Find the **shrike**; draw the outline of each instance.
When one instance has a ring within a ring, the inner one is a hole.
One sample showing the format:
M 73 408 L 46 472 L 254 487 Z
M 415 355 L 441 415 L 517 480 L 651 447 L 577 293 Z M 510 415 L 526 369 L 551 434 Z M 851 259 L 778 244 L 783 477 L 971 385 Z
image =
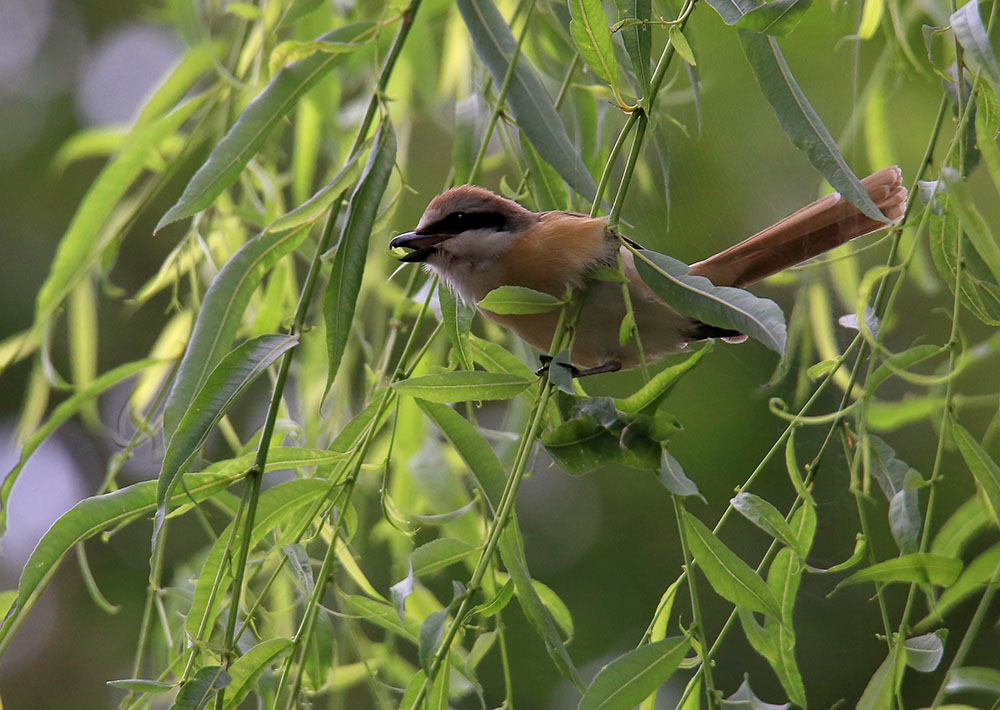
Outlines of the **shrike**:
M 561 298 L 568 287 L 589 289 L 579 319 L 570 359 L 575 365 L 588 368 L 583 374 L 633 368 L 641 363 L 635 339 L 621 345 L 618 332 L 626 311 L 620 283 L 589 278 L 595 264 L 615 267 L 620 253 L 638 331 L 646 358 L 651 362 L 683 349 L 689 342 L 715 337 L 738 339 L 740 334 L 686 317 L 664 302 L 638 277 L 631 252 L 621 244 L 619 235 L 609 229 L 605 219 L 562 211 L 534 212 L 484 189 L 467 185 L 445 191 L 430 202 L 414 231 L 394 237 L 389 246 L 411 249 L 400 261 L 424 263 L 467 303 L 477 304 L 492 290 L 502 286 L 523 286 Z M 706 277 L 717 286 L 745 287 L 887 225 L 865 215 L 836 193 L 823 197 L 755 235 L 690 267 L 690 274 Z M 548 352 L 559 318 L 558 310 L 537 314 L 498 314 L 479 308 L 484 316 L 511 330 L 539 351 Z M 894 222 L 903 217 L 907 196 L 898 167 L 888 167 L 862 180 L 872 199 L 886 217 Z

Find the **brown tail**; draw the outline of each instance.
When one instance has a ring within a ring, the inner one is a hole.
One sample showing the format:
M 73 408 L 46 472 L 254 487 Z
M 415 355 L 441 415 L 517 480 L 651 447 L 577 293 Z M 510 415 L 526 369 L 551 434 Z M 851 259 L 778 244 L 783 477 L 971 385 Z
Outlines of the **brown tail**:
M 826 252 L 855 238 L 885 228 L 885 224 L 872 219 L 834 192 L 801 209 L 770 227 L 730 248 L 692 266 L 691 273 L 709 278 L 715 285 L 744 287 Z M 889 219 L 896 221 L 903 216 L 908 193 L 901 183 L 901 170 L 894 166 L 879 171 L 861 180 L 872 199 Z

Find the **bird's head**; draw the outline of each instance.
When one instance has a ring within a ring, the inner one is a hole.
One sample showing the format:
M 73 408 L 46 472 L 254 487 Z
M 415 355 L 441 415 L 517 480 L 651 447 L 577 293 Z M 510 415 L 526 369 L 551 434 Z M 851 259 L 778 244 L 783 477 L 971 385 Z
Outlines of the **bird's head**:
M 479 187 L 466 185 L 450 189 L 434 198 L 426 209 L 414 230 L 391 239 L 390 248 L 401 247 L 412 250 L 399 260 L 405 262 L 424 262 L 447 278 L 451 270 L 486 270 L 506 253 L 514 241 L 537 221 L 537 215 L 516 203 Z

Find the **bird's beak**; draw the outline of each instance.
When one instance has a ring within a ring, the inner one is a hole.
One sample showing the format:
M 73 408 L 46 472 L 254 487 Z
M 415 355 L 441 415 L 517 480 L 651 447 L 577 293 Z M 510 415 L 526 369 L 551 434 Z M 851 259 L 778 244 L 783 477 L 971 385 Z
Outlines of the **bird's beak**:
M 397 236 L 391 240 L 389 244 L 390 248 L 401 247 L 414 250 L 399 259 L 399 261 L 408 263 L 417 262 L 423 262 L 436 251 L 434 246 L 454 236 L 450 234 L 421 234 L 417 232 L 409 232 Z

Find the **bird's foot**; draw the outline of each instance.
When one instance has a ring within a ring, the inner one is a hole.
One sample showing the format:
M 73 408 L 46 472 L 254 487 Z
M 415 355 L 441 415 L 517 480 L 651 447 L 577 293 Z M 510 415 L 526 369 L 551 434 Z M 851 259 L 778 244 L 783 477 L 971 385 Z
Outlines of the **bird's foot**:
M 611 360 L 595 367 L 582 370 L 569 363 L 558 362 L 554 364 L 568 370 L 573 378 L 577 378 L 600 374 L 615 372 L 621 370 L 621 362 L 617 360 Z M 539 358 L 541 365 L 535 372 L 536 375 L 540 376 L 548 371 L 553 363 L 551 356 L 545 355 L 540 355 Z

